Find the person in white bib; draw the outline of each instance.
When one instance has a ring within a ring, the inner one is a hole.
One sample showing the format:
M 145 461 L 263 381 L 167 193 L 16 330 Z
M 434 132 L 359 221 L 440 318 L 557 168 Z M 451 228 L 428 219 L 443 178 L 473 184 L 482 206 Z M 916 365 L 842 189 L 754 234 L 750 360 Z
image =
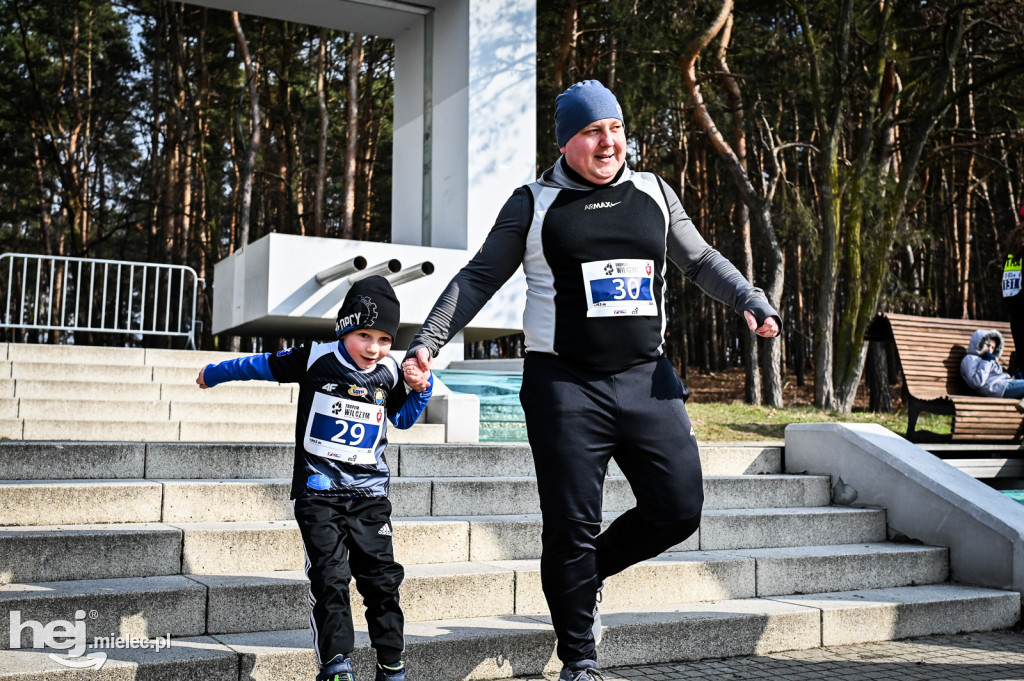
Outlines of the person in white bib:
M 404 617 L 398 601 L 405 570 L 394 559 L 389 491 L 390 473 L 385 455 L 388 421 L 399 428 L 410 428 L 423 411 L 432 392 L 433 379 L 429 371 L 406 371 L 413 392 L 406 392 L 396 361 L 388 355 L 399 326 L 399 304 L 391 285 L 383 277 L 371 276 L 353 283 L 336 317 L 336 343 L 318 343 L 206 365 L 195 382 L 203 389 L 231 380 L 265 380 L 299 384 L 291 497 L 306 556 L 306 573 L 310 581 L 311 627 L 320 670 L 316 681 L 354 681 L 355 673 L 350 655 L 355 645 L 348 584 L 354 578 L 364 601 L 371 644 L 378 654 L 374 681 L 405 681 L 404 648 Z
M 596 80 L 575 84 L 556 98 L 556 135 L 561 157 L 535 181 L 516 190 L 504 205 L 478 254 L 452 279 L 412 342 L 402 368 L 425 372 L 441 347 L 460 331 L 521 264 L 528 282 L 523 320 L 526 349 L 521 397 L 536 473 L 543 521 L 541 579 L 558 641 L 556 653 L 562 662 L 560 681 L 599 680 L 596 646 L 601 628 L 595 602 L 605 579 L 686 539 L 698 529 L 704 497 L 697 441 L 683 404 L 687 391 L 664 353 L 666 270 L 670 261 L 711 297 L 730 306 L 759 336 L 777 336 L 781 319 L 764 296 L 700 236 L 669 184 L 656 175 L 632 171 L 627 165 L 624 115 L 614 95 Z M 602 531 L 602 487 L 609 461 L 615 460 L 630 484 L 638 502 Z

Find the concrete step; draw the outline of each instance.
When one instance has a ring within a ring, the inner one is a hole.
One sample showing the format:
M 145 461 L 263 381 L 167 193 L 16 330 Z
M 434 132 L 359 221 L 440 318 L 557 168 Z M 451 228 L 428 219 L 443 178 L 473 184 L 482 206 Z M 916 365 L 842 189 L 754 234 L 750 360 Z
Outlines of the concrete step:
M 176 401 L 170 403 L 170 419 L 192 424 L 219 423 L 227 423 L 243 425 L 253 424 L 257 425 L 266 424 L 270 425 L 285 424 L 291 428 L 293 438 L 296 415 L 296 406 L 288 403 L 279 403 L 269 404 L 238 402 L 226 403 L 220 402 Z M 200 391 L 197 386 L 197 392 L 211 392 L 209 391 Z
M 293 404 L 297 388 L 290 385 L 256 382 L 248 383 L 242 382 L 225 384 L 214 390 L 201 390 L 194 384 L 123 383 L 117 382 L 40 380 L 20 379 L 0 379 L 0 398 L 53 399 L 58 396 L 64 400 L 126 400 L 143 402 L 172 401 L 225 404 L 249 403 L 272 404 Z
M 89 420 L 19 419 L 23 425 L 22 439 L 26 441 L 54 441 L 85 442 L 108 441 L 114 439 L 126 442 L 155 442 L 179 440 L 181 425 L 178 421 L 147 421 Z M 109 417 L 117 416 L 112 412 Z
M 180 529 L 164 524 L 124 524 L 77 525 L 0 528 L 0 584 L 54 581 L 176 575 L 181 573 L 182 533 Z
M 308 622 L 308 582 L 303 571 L 277 571 L 254 574 L 198 575 L 19 584 L 0 587 L 0 607 L 21 611 L 21 622 L 30 619 L 44 622 L 81 609 L 102 613 L 103 619 L 89 624 L 117 635 L 151 636 L 169 633 L 176 637 L 204 633 L 214 634 L 299 628 Z M 479 617 L 547 614 L 547 605 L 541 589 L 539 560 L 486 563 L 457 563 L 408 566 L 401 591 L 406 622 Z M 667 603 L 689 603 L 752 598 L 765 595 L 757 578 L 761 559 L 728 553 L 687 552 L 665 554 L 630 568 L 606 581 L 601 607 L 603 611 L 643 611 Z M 774 557 L 775 564 L 792 579 L 813 563 L 824 566 L 853 549 L 863 556 L 878 559 L 871 580 L 888 588 L 945 581 L 945 549 L 878 544 L 859 547 L 809 547 L 801 556 L 788 559 Z M 363 602 L 355 585 L 351 589 L 353 618 L 358 625 L 365 625 Z M 9 639 L 0 621 L 0 647 Z M 832 580 L 823 586 L 834 587 L 844 582 Z M 899 555 L 899 564 L 888 559 Z
M 130 423 L 163 422 L 168 421 L 172 406 L 169 402 L 151 401 L 122 400 L 117 395 L 117 386 L 110 386 L 112 399 L 92 400 L 16 398 L 12 400 L 0 400 L 0 413 L 4 412 L 4 403 L 18 402 L 17 417 L 28 421 L 59 421 L 63 422 L 78 421 L 101 421 L 110 419 L 116 415 L 122 424 Z
M 222 351 L 189 351 L 146 348 L 145 353 L 145 364 L 153 366 L 190 368 L 194 370 L 193 380 L 198 373 L 200 369 L 208 364 L 215 363 L 255 353 L 241 353 Z
M 757 596 L 766 597 L 811 592 L 834 592 L 858 589 L 879 589 L 903 586 L 941 583 L 949 579 L 949 552 L 947 548 L 895 543 L 866 543 L 860 544 L 825 546 L 809 546 L 729 551 L 730 555 L 753 559 L 756 564 L 757 580 Z
M 291 478 L 264 480 L 163 480 L 163 511 L 161 520 L 165 522 L 236 522 L 268 520 L 289 520 L 295 517 L 290 496 Z M 431 481 L 424 479 L 408 479 L 392 479 L 391 496 L 394 517 L 431 515 Z
M 0 440 L 0 480 L 61 480 L 80 479 L 143 478 L 146 473 L 146 455 L 147 445 L 140 443 L 114 442 L 73 442 Z
M 763 549 L 757 558 L 745 552 L 705 552 L 701 551 L 669 552 L 634 566 L 606 580 L 600 607 L 602 611 L 645 610 L 666 603 L 689 603 L 772 596 L 781 588 L 794 582 L 825 592 L 848 590 L 852 586 L 867 589 L 941 583 L 948 578 L 948 553 L 944 548 L 875 543 L 862 545 L 804 547 L 800 554 L 786 555 L 778 549 Z M 548 613 L 547 606 L 541 587 L 540 560 L 492 561 L 484 564 L 515 572 L 515 614 Z M 861 562 L 852 575 L 828 573 L 842 563 L 844 571 L 848 556 L 856 556 Z M 820 569 L 826 571 L 813 580 L 801 581 L 807 569 Z M 780 592 L 786 594 L 799 593 L 802 588 Z
M 23 438 L 24 428 L 24 421 L 21 419 L 11 419 L 0 419 L 0 440 L 19 440 Z
M 294 455 L 294 424 L 290 438 L 292 444 L 259 443 L 254 441 L 239 443 L 181 442 L 154 443 L 145 445 L 145 473 L 147 477 L 169 479 L 228 479 L 291 478 Z M 392 462 L 390 450 L 387 461 Z
M 294 446 L 289 444 L 156 442 L 152 443 L 108 442 L 12 441 L 0 441 L 0 480 L 53 480 L 119 478 L 254 478 L 279 478 L 291 476 Z
M 649 664 L 767 653 L 832 645 L 834 628 L 841 627 L 845 639 L 855 638 L 860 642 L 960 632 L 994 630 L 1012 626 L 1020 616 L 1020 594 L 952 585 L 941 585 L 806 596 L 798 599 L 746 599 L 694 604 L 663 604 L 640 612 L 603 610 L 604 636 L 598 653 L 603 667 Z M 173 639 L 171 649 L 156 653 L 152 649 L 102 650 L 108 656 L 100 670 L 76 671 L 73 678 L 94 681 L 113 681 L 126 678 L 193 679 L 208 681 L 305 681 L 317 674 L 310 633 L 306 627 L 287 631 L 245 633 Z M 409 622 L 406 627 L 406 663 L 417 680 L 430 681 L 503 679 L 557 672 L 560 665 L 553 655 L 554 635 L 546 616 L 504 616 Z M 15 681 L 71 677 L 58 659 L 66 659 L 66 650 L 24 649 L 0 652 L 0 678 Z M 353 657 L 359 678 L 369 678 L 376 658 L 363 627 L 359 627 Z M 87 639 L 99 634 L 87 628 Z
M 93 346 L 24 344 L 10 343 L 6 359 L 16 363 L 52 364 L 57 363 L 75 365 L 140 366 L 145 364 L 146 350 L 142 348 L 133 348 Z
M 183 531 L 182 558 L 182 574 L 211 574 L 254 573 L 304 569 L 304 552 L 296 522 L 283 520 L 218 523 L 177 523 L 173 526 Z M 394 542 L 396 559 L 404 565 L 469 561 L 470 522 L 466 521 L 434 518 L 394 520 Z
M 819 509 L 812 508 L 711 510 L 703 514 L 700 531 L 700 546 L 702 550 L 728 550 L 750 548 L 778 548 L 811 545 L 829 545 L 877 542 L 886 539 L 886 519 L 884 510 L 837 507 L 827 507 Z
M 529 476 L 535 474 L 530 448 L 527 444 L 442 445 L 416 444 L 401 447 L 402 460 L 398 471 L 400 475 L 414 477 L 441 476 L 481 477 L 498 476 Z M 703 471 L 705 476 L 739 475 L 754 475 L 781 472 L 782 446 L 723 444 L 702 445 L 700 452 Z M 622 475 L 613 461 L 608 468 L 611 475 Z
M 29 441 L 88 442 L 114 441 L 127 442 L 184 442 L 283 443 L 294 442 L 294 407 L 288 421 L 267 423 L 178 421 L 155 421 L 135 420 L 131 421 L 0 418 L 0 438 Z M 418 423 L 408 430 L 389 428 L 388 441 L 395 443 L 410 443 L 414 442 L 443 443 L 445 436 L 445 425 Z
M 0 586 L 0 608 L 5 612 L 19 611 L 18 624 L 23 627 L 11 636 L 11 618 L 0 619 L 0 650 L 19 647 L 31 647 L 33 643 L 32 627 L 23 625 L 29 620 L 45 623 L 55 620 L 76 620 L 74 613 L 85 611 L 91 613 L 87 626 L 98 635 L 151 638 L 158 636 L 192 636 L 204 634 L 206 626 L 206 587 L 181 575 L 127 579 L 84 580 Z
M 0 651 L 0 679 L 7 681 L 48 681 L 52 679 L 75 679 L 79 681 L 120 681 L 126 679 L 150 679 L 157 681 L 239 681 L 240 655 L 212 637 L 172 639 L 170 647 L 154 647 L 155 641 L 147 641 L 144 649 L 141 641 L 122 640 L 120 648 L 108 647 L 106 642 L 101 641 L 102 647 L 91 649 L 83 656 L 70 657 L 68 651 L 50 648 L 9 650 Z M 296 675 L 290 678 L 307 680 L 315 676 L 315 671 L 308 675 Z M 93 643 L 93 636 L 102 636 L 88 631 L 88 642 Z
M 153 381 L 162 384 L 172 384 L 196 386 L 195 381 L 198 375 L 199 371 L 205 364 L 201 362 L 193 366 L 152 366 Z
M 121 365 L 53 362 L 14 362 L 11 367 L 10 378 L 43 381 L 67 381 L 80 382 L 87 381 L 103 383 L 153 383 L 154 368 L 140 364 Z
M 0 526 L 23 526 L 94 523 L 102 524 L 117 523 L 148 523 L 161 522 L 163 487 L 159 482 L 143 480 L 72 480 L 66 481 L 39 480 L 35 481 L 0 481 Z
M 66 400 L 108 400 L 112 399 L 145 402 L 153 402 L 161 400 L 161 388 L 158 384 L 148 383 L 118 383 L 90 381 L 73 381 L 10 379 L 12 393 L 8 397 L 35 399 L 53 399 L 58 396 Z
M 230 522 L 264 520 L 287 520 L 293 518 L 289 478 L 200 480 L 151 478 L 143 480 L 25 480 L 0 482 L 0 526 L 51 525 L 57 523 Z M 396 478 L 391 480 L 391 497 L 394 517 L 497 515 L 520 515 L 540 512 L 534 478 Z M 735 476 L 704 479 L 706 509 L 766 507 L 774 508 L 827 506 L 829 499 L 828 478 L 817 476 L 781 476 Z M 621 513 L 637 504 L 625 478 L 608 477 L 604 489 L 604 510 Z
M 172 439 L 187 442 L 241 442 L 294 443 L 295 436 L 294 409 L 293 407 L 289 420 L 269 423 L 248 423 L 232 421 L 213 422 L 185 421 L 180 423 L 180 436 Z
M 235 382 L 219 385 L 214 389 L 203 390 L 194 384 L 190 385 L 174 384 L 163 384 L 159 386 L 159 398 L 173 402 L 186 402 L 202 404 L 292 404 L 291 418 L 294 422 L 294 405 L 298 390 L 297 386 L 256 381 L 250 382 Z
M 454 478 L 434 477 L 433 482 L 432 515 L 446 515 L 450 516 L 524 514 L 540 512 L 536 480 L 532 477 L 500 477 Z M 704 477 L 705 509 L 748 508 L 773 508 L 827 506 L 830 500 L 829 478 L 819 476 L 739 476 L 711 477 Z M 604 511 L 621 512 L 636 506 L 636 501 L 626 478 L 609 475 L 604 482 Z
M 823 631 L 830 628 L 821 622 L 822 611 L 772 599 L 746 599 L 696 604 L 664 604 L 644 612 L 623 611 L 604 614 L 604 638 L 598 652 L 603 666 L 639 665 L 820 647 Z M 515 616 L 411 623 L 406 627 L 407 663 L 418 679 L 438 681 L 445 679 L 496 679 L 558 671 L 559 663 L 553 657 L 554 636 L 546 617 Z M 865 600 L 885 605 L 876 609 L 864 609 L 852 598 L 833 614 L 837 617 L 865 617 L 863 632 L 872 640 L 889 640 L 894 619 L 898 630 L 913 631 L 915 636 L 969 630 L 990 630 L 1008 626 L 1020 612 L 1019 598 L 1007 592 L 944 585 L 857 593 Z M 242 662 L 244 678 L 271 679 L 259 672 L 269 668 L 281 678 L 290 678 L 281 673 L 288 657 L 299 665 L 309 641 L 308 631 L 298 631 L 270 634 L 218 636 L 218 640 L 253 658 Z M 370 668 L 374 659 L 361 636 L 355 662 L 359 671 Z M 265 655 L 276 657 L 273 663 L 262 659 Z
M 309 625 L 308 593 L 309 584 L 303 571 L 280 571 L 256 574 L 216 575 L 196 575 L 191 578 L 208 588 L 207 633 L 241 633 L 250 631 L 294 629 Z M 474 617 L 511 615 L 514 611 L 514 572 L 494 565 L 467 563 L 406 566 L 402 589 L 402 608 L 407 622 Z M 357 626 L 365 626 L 365 605 L 354 582 L 350 590 L 353 619 Z
M 885 540 L 885 514 L 878 510 L 829 508 L 709 511 L 699 532 L 671 550 L 675 551 L 774 548 L 805 545 L 831 545 L 880 542 Z M 406 565 L 467 561 L 482 562 L 539 558 L 540 552 L 540 515 L 498 516 L 400 518 L 394 521 L 395 559 Z M 301 541 L 294 521 L 278 521 L 214 523 L 174 523 L 184 531 L 182 572 L 186 574 L 250 573 L 302 569 L 304 560 Z M 614 519 L 608 515 L 605 526 Z
M 31 441 L 0 441 L 0 479 L 140 478 L 144 474 L 151 478 L 179 478 L 202 479 L 291 477 L 293 452 L 294 424 L 274 426 L 285 435 L 279 444 L 259 444 L 257 437 L 236 442 L 178 441 L 141 443 L 109 442 L 109 436 L 123 427 L 109 431 L 105 442 Z M 389 428 L 388 461 L 394 475 L 406 477 L 529 477 L 535 473 L 528 445 L 477 445 L 396 443 L 395 438 L 434 438 L 443 431 L 440 424 L 420 424 L 407 431 Z M 775 474 L 781 472 L 781 448 L 756 446 L 744 447 L 709 445 L 700 450 L 705 477 Z M 216 424 L 181 424 L 183 429 L 210 432 Z M 237 437 L 255 432 L 253 426 L 240 426 L 232 430 Z M 614 461 L 609 468 L 609 475 L 622 476 Z

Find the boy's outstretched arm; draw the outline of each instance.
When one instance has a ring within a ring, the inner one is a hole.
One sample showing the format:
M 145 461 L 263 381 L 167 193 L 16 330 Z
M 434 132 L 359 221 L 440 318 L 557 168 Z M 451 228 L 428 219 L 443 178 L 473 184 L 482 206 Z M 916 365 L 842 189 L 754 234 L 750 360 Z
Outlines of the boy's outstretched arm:
M 270 370 L 269 363 L 270 352 L 223 361 L 219 363 L 206 365 L 200 372 L 196 380 L 197 385 L 201 388 L 209 388 L 228 381 L 237 380 L 257 380 L 278 381 Z

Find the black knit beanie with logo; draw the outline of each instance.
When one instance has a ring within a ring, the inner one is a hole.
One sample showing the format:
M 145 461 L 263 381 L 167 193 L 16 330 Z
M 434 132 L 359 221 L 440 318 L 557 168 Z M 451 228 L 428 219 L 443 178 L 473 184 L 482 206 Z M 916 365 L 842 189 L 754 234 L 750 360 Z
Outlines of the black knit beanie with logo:
M 337 315 L 336 324 L 336 334 L 339 339 L 345 334 L 358 329 L 374 329 L 388 334 L 394 339 L 398 331 L 400 319 L 400 306 L 392 285 L 382 276 L 374 275 L 355 282 L 348 291 Z

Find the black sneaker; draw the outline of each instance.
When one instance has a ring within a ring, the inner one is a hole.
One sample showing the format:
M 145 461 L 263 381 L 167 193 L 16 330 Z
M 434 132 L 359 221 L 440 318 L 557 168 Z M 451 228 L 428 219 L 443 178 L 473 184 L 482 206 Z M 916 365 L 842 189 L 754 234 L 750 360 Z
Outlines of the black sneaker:
M 316 681 L 355 681 L 354 669 L 353 664 L 351 659 L 339 654 L 330 660 L 327 664 L 323 666 L 320 672 L 316 677 Z
M 406 671 L 403 660 L 393 665 L 383 665 L 378 662 L 376 668 L 375 681 L 406 681 Z
M 581 660 L 581 661 L 569 663 L 562 668 L 558 681 L 604 681 L 604 677 L 597 668 L 597 663 L 593 660 Z

